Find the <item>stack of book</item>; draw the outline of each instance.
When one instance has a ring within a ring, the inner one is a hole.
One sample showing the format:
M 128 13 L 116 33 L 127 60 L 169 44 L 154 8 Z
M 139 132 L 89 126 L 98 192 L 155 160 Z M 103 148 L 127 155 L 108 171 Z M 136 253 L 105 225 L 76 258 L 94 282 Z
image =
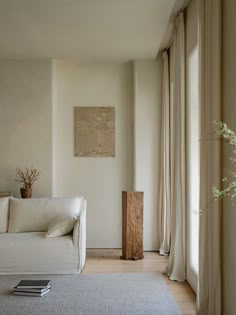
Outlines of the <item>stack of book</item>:
M 51 285 L 50 280 L 21 280 L 14 288 L 13 294 L 14 293 L 15 295 L 30 296 L 38 296 L 40 297 L 45 295 L 50 292 Z

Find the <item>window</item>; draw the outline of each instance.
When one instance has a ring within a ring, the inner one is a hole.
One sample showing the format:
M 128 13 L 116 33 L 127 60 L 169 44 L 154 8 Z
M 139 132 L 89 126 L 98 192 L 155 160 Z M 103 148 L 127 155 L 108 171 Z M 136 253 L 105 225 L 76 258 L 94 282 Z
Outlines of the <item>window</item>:
M 186 119 L 187 147 L 187 154 L 186 158 L 187 162 L 187 279 L 195 292 L 196 292 L 197 288 L 199 245 L 199 215 L 196 213 L 199 212 L 199 202 L 200 168 L 200 131 L 199 86 L 199 59 L 198 36 L 198 17 L 196 13 L 197 11 L 197 1 L 192 1 L 187 9 L 186 30 L 186 105 L 187 115 Z

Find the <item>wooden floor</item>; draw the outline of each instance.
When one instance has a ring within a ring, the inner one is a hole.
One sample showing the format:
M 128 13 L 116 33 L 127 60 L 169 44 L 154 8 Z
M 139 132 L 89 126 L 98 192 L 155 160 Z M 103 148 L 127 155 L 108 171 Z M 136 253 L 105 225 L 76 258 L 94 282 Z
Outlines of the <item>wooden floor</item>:
M 166 267 L 168 258 L 163 256 L 158 255 L 158 253 L 152 252 L 145 252 L 143 260 L 136 261 L 132 261 L 120 260 L 121 250 L 113 249 L 87 249 L 87 260 L 85 268 L 83 273 L 115 273 L 134 272 L 138 273 L 149 272 L 158 272 L 163 273 Z M 163 275 L 175 299 L 181 310 L 185 314 L 196 314 L 196 309 L 195 305 L 196 301 L 196 296 L 187 282 L 182 283 L 169 280 L 165 275 Z

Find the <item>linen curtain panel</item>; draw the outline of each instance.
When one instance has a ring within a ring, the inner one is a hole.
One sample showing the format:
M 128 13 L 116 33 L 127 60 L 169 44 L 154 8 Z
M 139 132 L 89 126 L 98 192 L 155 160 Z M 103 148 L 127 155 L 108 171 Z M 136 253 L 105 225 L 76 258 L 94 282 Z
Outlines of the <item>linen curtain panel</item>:
M 166 161 L 168 168 L 168 163 L 170 163 L 170 191 L 164 191 L 170 195 L 170 211 L 168 215 L 171 213 L 170 225 L 171 231 L 171 241 L 170 254 L 166 272 L 170 277 L 171 280 L 185 281 L 186 277 L 186 216 L 185 193 L 185 45 L 184 22 L 184 16 L 182 12 L 176 17 L 175 29 L 173 38 L 173 42 L 170 48 L 170 110 L 169 114 L 170 128 L 170 155 L 169 162 Z
M 212 138 L 213 120 L 220 120 L 221 114 L 221 0 L 199 0 L 199 38 L 200 60 L 199 59 L 200 89 L 201 132 L 200 151 L 200 206 L 203 212 L 200 216 L 199 262 L 199 278 L 197 298 L 197 313 L 203 315 L 216 315 L 221 314 L 221 276 L 220 253 L 220 202 L 215 202 L 207 206 L 212 198 L 212 187 L 215 185 L 220 187 L 220 145 L 219 141 L 206 140 Z
M 161 140 L 161 153 L 162 151 L 160 166 L 160 187 L 159 222 L 159 226 L 161 245 L 159 250 L 161 255 L 168 255 L 170 250 L 170 220 L 171 216 L 170 199 L 170 94 L 169 63 L 169 59 L 167 51 L 164 51 L 162 55 L 163 61 L 163 80 L 162 113 Z

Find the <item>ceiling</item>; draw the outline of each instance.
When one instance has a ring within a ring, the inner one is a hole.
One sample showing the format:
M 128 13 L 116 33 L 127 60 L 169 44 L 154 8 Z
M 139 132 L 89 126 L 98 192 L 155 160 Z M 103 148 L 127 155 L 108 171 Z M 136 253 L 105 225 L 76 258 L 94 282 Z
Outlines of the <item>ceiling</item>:
M 137 59 L 155 58 L 161 44 L 175 0 L 0 0 L 0 58 L 25 59 L 29 58 L 52 59 L 74 59 L 82 61 L 97 61 L 101 62 L 114 61 L 127 61 Z

